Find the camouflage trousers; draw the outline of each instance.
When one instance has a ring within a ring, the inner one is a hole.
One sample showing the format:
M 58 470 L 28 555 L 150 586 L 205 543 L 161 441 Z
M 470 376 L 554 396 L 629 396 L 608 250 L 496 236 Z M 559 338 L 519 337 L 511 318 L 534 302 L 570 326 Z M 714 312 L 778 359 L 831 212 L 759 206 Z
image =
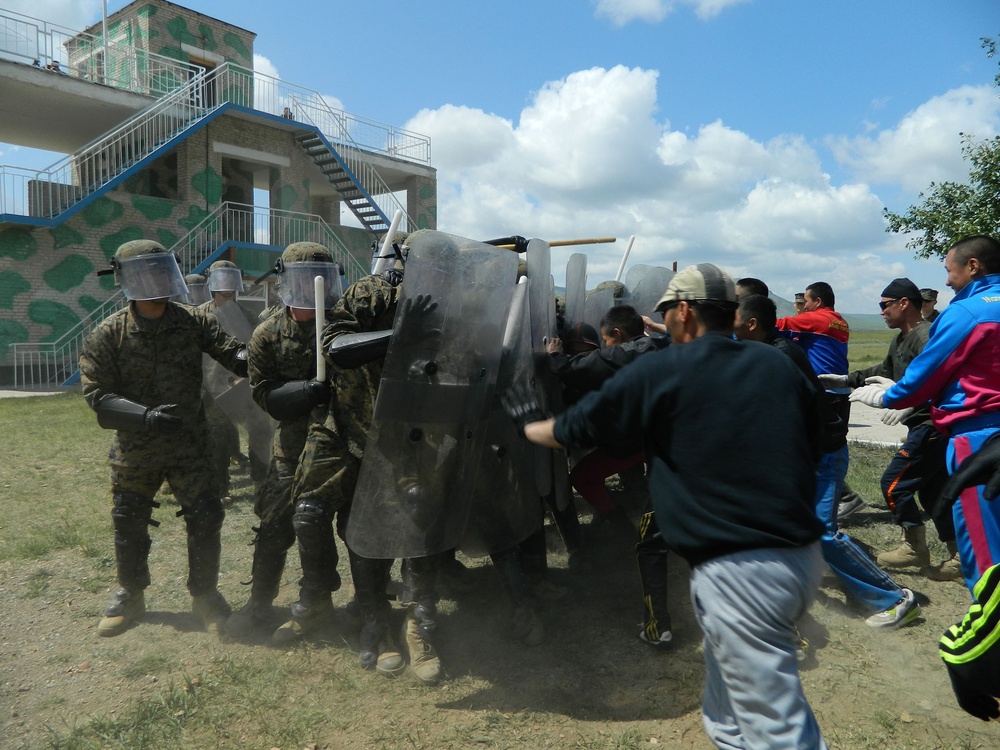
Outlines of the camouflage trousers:
M 164 481 L 168 483 L 181 508 L 178 514 L 184 517 L 186 527 L 189 575 L 187 585 L 193 596 L 200 596 L 214 591 L 217 585 L 221 550 L 221 530 L 224 514 L 215 472 L 208 452 L 196 448 L 205 441 L 195 440 L 187 443 L 178 441 L 178 450 L 160 452 L 154 456 L 146 452 L 112 452 L 111 471 L 116 562 L 119 585 L 129 590 L 140 590 L 149 585 L 150 577 L 147 563 L 151 542 L 147 527 L 159 524 L 152 519 L 155 494 Z

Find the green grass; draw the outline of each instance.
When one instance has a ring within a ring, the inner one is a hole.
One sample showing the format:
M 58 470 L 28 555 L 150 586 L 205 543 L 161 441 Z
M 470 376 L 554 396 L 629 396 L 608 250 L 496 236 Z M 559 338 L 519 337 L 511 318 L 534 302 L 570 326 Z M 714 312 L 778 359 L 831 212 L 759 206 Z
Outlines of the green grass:
M 884 360 L 887 354 L 889 344 L 899 331 L 887 329 L 880 331 L 852 331 L 848 344 L 849 371 L 864 369 L 880 363 Z
M 54 396 L 0 399 L 0 421 L 6 432 L 4 459 L 0 464 L 0 486 L 3 490 L 6 522 L 0 524 L 0 560 L 40 559 L 60 550 L 81 549 L 89 556 L 97 555 L 95 543 L 107 539 L 110 522 L 109 472 L 106 458 L 111 434 L 98 427 L 95 416 L 78 393 L 68 393 Z
M 43 718 L 22 714 L 28 728 L 6 724 L 11 708 L 0 719 L 0 737 L 30 736 L 20 747 L 83 750 L 132 749 L 360 747 L 382 750 L 569 747 L 608 750 L 658 747 L 705 748 L 698 710 L 703 670 L 699 636 L 687 595 L 685 565 L 672 557 L 670 598 L 677 644 L 669 654 L 652 654 L 635 639 L 635 568 L 629 552 L 580 579 L 567 575 L 564 556 L 552 555 L 554 581 L 575 587 L 568 600 L 547 604 L 541 613 L 549 639 L 540 649 L 524 649 L 504 634 L 505 604 L 490 570 L 482 570 L 483 598 L 443 603 L 440 635 L 449 678 L 436 688 L 418 687 L 408 675 L 393 681 L 357 669 L 356 628 L 340 616 L 350 595 L 344 560 L 345 587 L 334 596 L 339 620 L 329 637 L 278 650 L 263 642 L 220 644 L 190 626 L 183 522 L 161 508 L 162 526 L 154 531 L 153 584 L 147 595 L 149 614 L 139 626 L 114 639 L 89 638 L 114 577 L 107 452 L 109 438 L 77 393 L 54 397 L 0 400 L 0 421 L 8 426 L 6 459 L 0 467 L 0 565 L 17 577 L 8 599 L 28 610 L 23 621 L 1 614 L 0 630 L 13 633 L 22 621 L 37 623 L 30 642 L 44 645 L 43 663 L 58 665 L 52 673 L 5 676 L 12 686 L 35 681 L 27 696 L 44 691 L 46 699 L 34 705 Z M 811 633 L 819 665 L 804 675 L 810 700 L 833 748 L 980 748 L 993 747 L 989 728 L 957 714 L 936 654 L 936 639 L 959 612 L 948 593 L 967 605 L 968 593 L 958 584 L 930 584 L 915 575 L 900 580 L 930 596 L 925 625 L 890 634 L 870 632 L 856 613 L 834 601 L 818 602 L 811 612 L 828 633 L 826 643 Z M 892 449 L 852 445 L 848 481 L 873 507 L 852 517 L 848 533 L 878 551 L 895 546 L 898 530 L 882 507 L 879 481 Z M 253 517 L 249 490 L 226 511 L 221 589 L 235 607 L 245 601 Z M 125 689 L 84 709 L 59 692 L 57 686 L 72 680 Z M 881 360 L 893 332 L 852 336 L 852 364 L 862 349 Z M 278 601 L 285 608 L 294 597 L 298 571 L 293 550 Z M 86 675 L 65 669 L 88 661 Z M 841 704 L 850 695 L 858 698 L 853 709 Z

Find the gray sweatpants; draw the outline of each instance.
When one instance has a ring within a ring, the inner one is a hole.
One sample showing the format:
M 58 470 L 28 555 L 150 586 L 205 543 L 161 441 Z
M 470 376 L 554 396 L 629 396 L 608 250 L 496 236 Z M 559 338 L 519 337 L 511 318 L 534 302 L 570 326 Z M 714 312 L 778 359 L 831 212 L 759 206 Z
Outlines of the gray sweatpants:
M 706 674 L 703 701 L 703 724 L 710 739 L 717 747 L 745 750 L 826 750 L 827 746 L 803 692 L 796 657 L 797 636 L 795 626 L 811 605 L 824 568 L 819 542 L 802 548 L 748 550 L 715 558 L 692 568 L 690 587 L 694 610 L 703 633 Z

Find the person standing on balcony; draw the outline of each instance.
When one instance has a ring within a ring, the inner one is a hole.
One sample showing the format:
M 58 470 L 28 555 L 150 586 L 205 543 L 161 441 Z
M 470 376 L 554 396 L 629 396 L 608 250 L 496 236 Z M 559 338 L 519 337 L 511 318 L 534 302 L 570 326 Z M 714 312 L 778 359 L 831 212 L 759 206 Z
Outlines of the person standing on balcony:
M 209 630 L 221 636 L 231 608 L 217 588 L 224 512 L 216 477 L 211 467 L 207 425 L 200 396 L 205 352 L 237 376 L 247 375 L 246 351 L 238 340 L 226 334 L 215 318 L 169 299 L 187 291 L 174 255 L 154 240 L 132 240 L 119 247 L 112 260 L 113 272 L 130 304 L 109 317 L 86 338 L 80 358 L 82 390 L 101 427 L 115 431 L 110 452 L 115 553 L 118 585 L 98 627 L 99 636 L 120 635 L 145 612 L 144 591 L 151 583 L 148 560 L 151 543 L 148 527 L 159 525 L 152 518 L 156 493 L 165 479 L 180 506 L 186 525 L 189 575 L 186 584 L 193 598 L 193 609 Z

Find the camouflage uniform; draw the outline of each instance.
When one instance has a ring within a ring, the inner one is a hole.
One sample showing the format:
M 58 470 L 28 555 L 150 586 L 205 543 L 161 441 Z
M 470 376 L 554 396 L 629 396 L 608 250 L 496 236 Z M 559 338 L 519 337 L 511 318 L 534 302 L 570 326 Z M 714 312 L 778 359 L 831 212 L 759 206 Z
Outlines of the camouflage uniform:
M 89 405 L 100 413 L 101 400 L 114 394 L 151 409 L 164 404 L 177 404 L 175 414 L 185 419 L 176 433 L 162 436 L 148 432 L 117 430 L 110 450 L 117 573 L 121 589 L 140 594 L 151 583 L 147 562 L 151 542 L 148 531 L 156 492 L 165 479 L 180 504 L 187 528 L 189 574 L 187 587 L 195 598 L 216 593 L 221 545 L 220 533 L 224 515 L 215 474 L 210 464 L 207 427 L 201 400 L 202 356 L 205 352 L 238 375 L 245 371 L 240 342 L 224 333 L 216 320 L 190 307 L 169 302 L 161 318 L 148 320 L 134 313 L 135 303 L 104 320 L 86 339 L 80 358 L 83 393 Z
M 325 608 L 331 593 L 340 587 L 340 577 L 336 570 L 338 555 L 333 534 L 333 516 L 338 515 L 338 534 L 343 538 L 347 514 L 357 480 L 367 432 L 371 422 L 375 396 L 381 373 L 381 361 L 353 369 L 343 369 L 332 363 L 327 367 L 331 397 L 322 417 L 311 423 L 292 487 L 292 495 L 295 508 L 295 528 L 303 571 L 299 601 L 293 607 L 293 620 L 298 616 L 308 618 L 309 609 L 318 603 Z M 339 334 L 391 329 L 397 301 L 397 289 L 380 277 L 370 276 L 357 281 L 331 311 L 323 337 L 324 351 Z
M 258 487 L 254 511 L 260 520 L 254 543 L 251 598 L 246 615 L 250 617 L 249 626 L 271 618 L 271 604 L 277 594 L 288 550 L 296 540 L 293 528 L 292 482 L 306 439 L 306 435 L 311 419 L 309 413 L 297 417 L 279 420 L 273 437 L 271 457 L 263 478 Z M 272 390 L 290 381 L 303 381 L 315 378 L 315 320 L 295 321 L 286 308 L 282 308 L 256 327 L 249 346 L 249 374 L 252 398 L 261 408 L 268 411 L 267 397 Z M 234 626 L 243 624 L 230 620 Z
M 354 369 L 344 369 L 329 361 L 328 368 L 331 396 L 323 418 L 310 425 L 305 447 L 296 473 L 292 492 L 296 510 L 296 529 L 303 572 L 299 601 L 293 607 L 293 621 L 282 628 L 293 628 L 296 618 L 301 623 L 309 619 L 311 608 L 326 607 L 331 592 L 339 588 L 340 579 L 336 571 L 338 557 L 333 532 L 333 518 L 337 514 L 337 531 L 342 540 L 358 476 L 382 368 L 381 359 Z M 389 605 L 385 592 L 392 560 L 375 560 L 358 556 L 349 550 L 350 567 L 363 622 L 360 661 L 365 668 L 377 666 L 382 673 L 395 674 L 404 666 L 401 659 L 391 646 L 388 628 Z M 343 334 L 392 329 L 400 289 L 379 276 L 367 276 L 352 285 L 331 312 L 323 337 L 323 349 L 328 352 L 332 342 Z M 421 561 L 416 564 L 418 579 L 424 567 Z

